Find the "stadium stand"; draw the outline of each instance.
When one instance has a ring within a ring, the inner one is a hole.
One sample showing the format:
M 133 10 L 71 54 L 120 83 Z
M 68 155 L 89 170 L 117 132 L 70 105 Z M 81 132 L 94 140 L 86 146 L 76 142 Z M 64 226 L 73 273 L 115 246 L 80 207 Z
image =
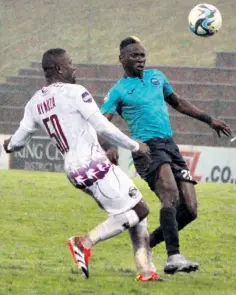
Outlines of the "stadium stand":
M 232 126 L 233 131 L 236 131 L 236 120 L 235 116 L 236 108 L 236 102 L 234 98 L 236 91 L 236 53 L 232 52 L 219 52 L 216 56 L 216 67 L 189 67 L 165 66 L 157 67 L 166 74 L 177 92 L 192 102 L 197 106 L 207 111 L 213 116 L 223 119 Z M 43 73 L 39 62 L 32 62 L 30 68 L 26 68 L 20 69 L 17 76 L 10 76 L 6 78 L 6 84 L 0 84 L 0 100 L 1 116 L 0 133 L 7 134 L 11 134 L 16 129 L 23 114 L 23 110 L 24 106 L 34 92 L 44 85 Z M 93 95 L 99 106 L 101 104 L 108 90 L 122 74 L 122 68 L 118 65 L 77 64 L 77 83 L 85 86 Z M 172 125 L 175 131 L 175 139 L 178 144 L 208 145 L 215 146 L 228 146 L 228 139 L 218 140 L 214 132 L 202 123 L 182 115 L 170 109 L 171 119 Z M 120 117 L 114 121 L 124 132 L 128 133 L 126 126 Z

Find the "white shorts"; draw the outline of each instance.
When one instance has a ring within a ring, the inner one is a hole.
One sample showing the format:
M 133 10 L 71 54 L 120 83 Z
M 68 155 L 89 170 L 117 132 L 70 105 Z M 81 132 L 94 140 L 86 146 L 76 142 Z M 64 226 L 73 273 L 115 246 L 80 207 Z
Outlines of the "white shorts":
M 131 209 L 137 205 L 142 198 L 142 196 L 140 192 L 129 177 L 117 166 L 111 165 L 109 170 L 102 179 L 99 179 L 90 186 L 83 189 L 87 193 L 91 194 L 100 207 L 104 209 L 109 215 L 114 215 L 122 213 Z M 75 186 L 77 185 L 71 181 Z

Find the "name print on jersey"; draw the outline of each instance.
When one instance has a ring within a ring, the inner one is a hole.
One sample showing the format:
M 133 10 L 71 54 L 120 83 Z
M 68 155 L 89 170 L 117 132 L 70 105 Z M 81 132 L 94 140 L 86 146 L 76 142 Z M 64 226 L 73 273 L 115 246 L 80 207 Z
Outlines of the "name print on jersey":
M 54 97 L 52 97 L 48 99 L 39 104 L 37 104 L 37 108 L 39 115 L 44 114 L 53 109 L 56 105 L 55 106 L 55 101 Z

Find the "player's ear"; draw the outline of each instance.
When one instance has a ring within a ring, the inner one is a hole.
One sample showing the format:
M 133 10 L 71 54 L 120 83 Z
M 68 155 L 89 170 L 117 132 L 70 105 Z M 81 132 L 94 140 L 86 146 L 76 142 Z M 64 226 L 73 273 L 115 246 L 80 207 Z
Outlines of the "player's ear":
M 56 65 L 55 68 L 58 73 L 62 74 L 63 72 L 60 66 L 58 65 Z
M 122 54 L 121 53 L 119 56 L 119 60 L 122 64 L 123 58 Z

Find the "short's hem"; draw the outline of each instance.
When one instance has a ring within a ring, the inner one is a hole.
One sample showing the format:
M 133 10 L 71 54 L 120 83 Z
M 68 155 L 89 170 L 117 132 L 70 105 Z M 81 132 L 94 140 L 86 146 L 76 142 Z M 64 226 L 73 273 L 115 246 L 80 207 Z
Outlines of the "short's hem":
M 176 177 L 176 179 L 175 177 L 176 181 L 183 182 L 188 182 L 194 184 L 192 185 L 196 185 L 199 183 L 197 181 L 188 179 L 180 178 Z

